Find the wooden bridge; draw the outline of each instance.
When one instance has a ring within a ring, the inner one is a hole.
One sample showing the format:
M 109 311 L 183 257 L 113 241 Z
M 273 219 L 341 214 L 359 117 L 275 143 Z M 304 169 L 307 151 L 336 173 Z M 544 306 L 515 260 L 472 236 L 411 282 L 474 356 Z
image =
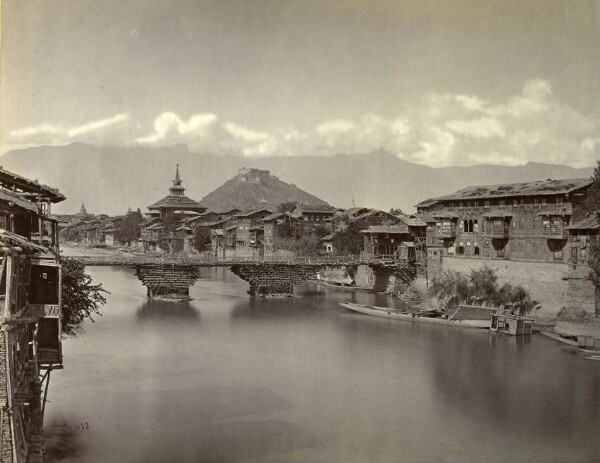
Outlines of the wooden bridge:
M 344 267 L 351 273 L 361 264 L 372 267 L 383 288 L 392 273 L 401 273 L 404 280 L 411 280 L 416 274 L 415 262 L 400 259 L 397 255 L 363 255 L 300 257 L 236 257 L 226 258 L 135 255 L 137 256 L 72 256 L 87 266 L 123 266 L 135 268 L 138 277 L 147 289 L 148 297 L 184 299 L 189 297 L 189 289 L 199 277 L 199 269 L 203 267 L 225 267 L 250 284 L 249 295 L 292 295 L 294 286 L 316 276 L 318 272 L 327 267 Z
M 231 257 L 227 258 L 186 256 L 148 256 L 144 255 L 126 256 L 104 256 L 84 255 L 82 256 L 66 256 L 80 261 L 87 266 L 126 266 L 130 267 L 154 265 L 179 265 L 186 266 L 191 265 L 201 267 L 230 267 L 236 265 L 259 265 L 263 264 L 278 265 L 317 266 L 372 265 L 395 265 L 410 264 L 405 260 L 399 259 L 397 255 L 374 255 L 318 256 L 314 257 L 296 256 L 282 257 L 278 256 L 260 257 Z

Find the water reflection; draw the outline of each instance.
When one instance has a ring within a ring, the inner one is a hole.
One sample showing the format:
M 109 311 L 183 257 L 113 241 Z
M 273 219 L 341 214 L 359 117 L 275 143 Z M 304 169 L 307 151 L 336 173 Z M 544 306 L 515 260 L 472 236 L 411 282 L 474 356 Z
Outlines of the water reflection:
M 94 463 L 100 461 L 139 462 L 212 462 L 249 460 L 259 462 L 340 461 L 597 461 L 600 454 L 600 371 L 596 363 L 562 350 L 561 346 L 541 336 L 522 338 L 490 335 L 480 331 L 401 322 L 349 312 L 338 305 L 345 301 L 386 306 L 397 304 L 386 296 L 311 284 L 298 288 L 294 297 L 278 299 L 249 298 L 245 293 L 248 285 L 225 271 L 211 271 L 191 289 L 193 300 L 185 305 L 148 300 L 132 271 L 92 270 L 94 277 L 112 292 L 101 318 L 86 327 L 84 336 L 64 342 L 65 370 L 53 374 L 46 419 L 47 449 L 54 461 Z M 52 430 L 53 421 L 74 414 L 90 423 L 90 431 L 76 435 Z
M 137 309 L 137 319 L 142 322 L 150 320 L 169 319 L 178 319 L 190 321 L 199 322 L 200 314 L 189 302 L 169 302 L 152 299 L 149 299 Z

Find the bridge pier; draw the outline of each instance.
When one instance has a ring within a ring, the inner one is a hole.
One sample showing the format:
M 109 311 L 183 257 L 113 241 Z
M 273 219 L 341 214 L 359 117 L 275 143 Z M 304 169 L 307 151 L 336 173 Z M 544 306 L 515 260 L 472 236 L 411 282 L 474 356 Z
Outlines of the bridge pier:
M 250 295 L 269 296 L 292 296 L 294 286 L 299 284 L 312 277 L 316 276 L 319 266 L 307 264 L 294 265 L 286 264 L 252 263 L 254 264 L 240 264 L 231 266 L 231 271 L 238 276 L 249 283 L 250 287 L 248 292 Z
M 147 286 L 147 294 L 150 298 L 171 300 L 178 301 L 189 300 L 189 287 L 193 285 L 199 276 L 199 267 L 195 265 L 167 264 L 151 265 L 140 265 L 136 266 L 136 274 L 144 286 Z

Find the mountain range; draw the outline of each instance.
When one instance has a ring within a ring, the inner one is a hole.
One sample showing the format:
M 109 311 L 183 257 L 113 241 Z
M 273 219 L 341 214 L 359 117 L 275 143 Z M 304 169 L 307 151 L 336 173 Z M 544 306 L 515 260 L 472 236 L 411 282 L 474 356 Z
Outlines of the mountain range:
M 309 156 L 287 157 L 267 157 L 251 160 L 236 154 L 226 155 L 192 152 L 184 145 L 155 148 L 133 146 L 121 147 L 101 147 L 78 143 L 60 146 L 42 146 L 10 151 L 3 155 L 0 162 L 5 169 L 58 188 L 67 196 L 67 200 L 55 206 L 56 213 L 74 213 L 84 201 L 87 210 L 94 213 L 121 214 L 129 207 L 142 209 L 166 195 L 178 163 L 187 196 L 197 200 L 206 197 L 244 167 L 266 169 L 283 181 L 291 184 L 337 207 L 363 206 L 384 209 L 395 207 L 410 212 L 415 204 L 424 199 L 450 193 L 466 186 L 528 181 L 551 178 L 590 177 L 594 168 L 573 168 L 568 166 L 539 163 L 528 163 L 522 166 L 479 165 L 468 167 L 449 167 L 435 168 L 402 160 L 390 152 L 382 151 L 361 155 L 339 154 L 331 157 Z

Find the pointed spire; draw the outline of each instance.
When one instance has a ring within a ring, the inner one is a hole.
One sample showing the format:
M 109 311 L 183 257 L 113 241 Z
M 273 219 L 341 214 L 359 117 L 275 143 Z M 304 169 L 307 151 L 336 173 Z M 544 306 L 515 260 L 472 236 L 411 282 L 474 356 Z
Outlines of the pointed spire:
M 169 190 L 171 195 L 182 195 L 185 190 L 185 188 L 183 187 L 179 172 L 179 164 L 177 164 L 175 176 L 174 180 L 172 180 L 173 185 L 172 186 Z
M 82 200 L 81 209 L 80 207 L 80 212 L 84 214 L 87 213 L 85 206 L 83 201 Z
M 181 185 L 182 182 L 181 181 L 179 171 L 179 164 L 177 164 L 176 167 L 176 171 L 175 178 L 173 184 L 177 186 Z

